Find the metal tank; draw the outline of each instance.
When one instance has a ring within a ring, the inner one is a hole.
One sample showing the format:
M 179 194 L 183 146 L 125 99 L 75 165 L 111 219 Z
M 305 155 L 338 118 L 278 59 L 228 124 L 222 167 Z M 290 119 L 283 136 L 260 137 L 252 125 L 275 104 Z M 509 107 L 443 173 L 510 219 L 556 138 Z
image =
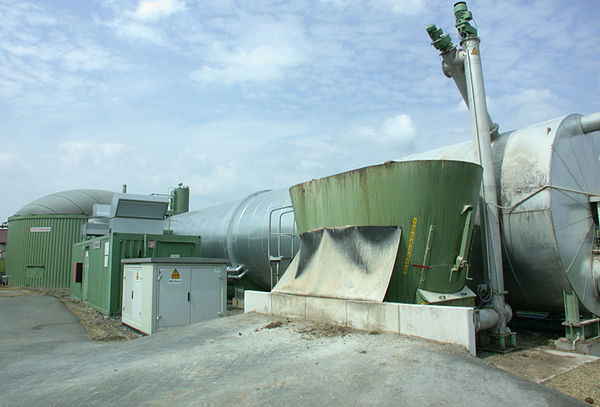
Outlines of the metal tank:
M 401 226 L 402 234 L 390 282 L 387 288 L 386 301 L 410 303 L 447 303 L 451 296 L 441 294 L 457 294 L 453 303 L 457 305 L 472 305 L 474 294 L 460 291 L 464 288 L 468 269 L 467 257 L 474 216 L 476 210 L 482 177 L 482 168 L 478 165 L 462 161 L 429 160 L 425 161 L 392 162 L 363 168 L 299 184 L 289 189 L 300 234 L 316 229 L 349 226 Z
M 298 239 L 295 233 L 295 224 L 288 190 L 261 191 L 250 195 L 244 199 L 170 217 L 165 220 L 165 230 L 169 230 L 176 234 L 202 236 L 202 256 L 228 259 L 241 276 L 244 272 L 245 279 L 262 289 L 270 289 L 285 270 L 287 264 L 298 249 Z
M 184 186 L 181 184 L 172 190 L 172 211 L 173 215 L 189 212 L 189 200 L 190 192 L 188 186 Z
M 600 121 L 598 115 L 583 116 L 572 114 L 499 135 L 493 143 L 493 154 L 500 206 L 506 287 L 508 291 L 508 301 L 514 308 L 554 312 L 563 312 L 563 291 L 574 291 L 582 304 L 588 311 L 600 316 L 600 269 L 597 240 L 598 220 L 598 198 L 600 194 Z M 471 143 L 465 143 L 406 157 L 405 160 L 422 159 L 459 159 L 473 161 L 473 147 Z

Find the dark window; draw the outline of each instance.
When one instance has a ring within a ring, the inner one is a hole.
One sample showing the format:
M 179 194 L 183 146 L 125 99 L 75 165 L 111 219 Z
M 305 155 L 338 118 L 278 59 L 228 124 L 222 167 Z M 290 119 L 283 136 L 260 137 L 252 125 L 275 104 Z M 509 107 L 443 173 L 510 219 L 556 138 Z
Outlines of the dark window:
M 83 265 L 83 263 L 78 262 L 76 263 L 75 263 L 74 282 L 77 283 L 81 283 L 82 279 Z

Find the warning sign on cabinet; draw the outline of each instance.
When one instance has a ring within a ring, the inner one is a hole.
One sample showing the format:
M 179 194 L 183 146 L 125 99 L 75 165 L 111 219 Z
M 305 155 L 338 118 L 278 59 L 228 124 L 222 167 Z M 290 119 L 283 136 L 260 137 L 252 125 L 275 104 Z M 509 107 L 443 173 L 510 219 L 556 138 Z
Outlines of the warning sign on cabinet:
M 180 284 L 182 283 L 180 274 L 177 269 L 174 269 L 169 280 L 169 283 L 172 284 Z

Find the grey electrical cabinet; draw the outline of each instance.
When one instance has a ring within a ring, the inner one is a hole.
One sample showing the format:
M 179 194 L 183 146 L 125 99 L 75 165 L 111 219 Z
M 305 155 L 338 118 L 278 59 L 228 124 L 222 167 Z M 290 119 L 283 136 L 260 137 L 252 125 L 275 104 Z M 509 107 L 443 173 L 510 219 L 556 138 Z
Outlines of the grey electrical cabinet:
M 181 326 L 225 315 L 227 302 L 227 270 L 228 260 L 209 258 L 142 258 L 140 259 L 124 259 L 122 306 L 122 322 L 144 333 L 151 334 L 160 329 L 176 326 Z

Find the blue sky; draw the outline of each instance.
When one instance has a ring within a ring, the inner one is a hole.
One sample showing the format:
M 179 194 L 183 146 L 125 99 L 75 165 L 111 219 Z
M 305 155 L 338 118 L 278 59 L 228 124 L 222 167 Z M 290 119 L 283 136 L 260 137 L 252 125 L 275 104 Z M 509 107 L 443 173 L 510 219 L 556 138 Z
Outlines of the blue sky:
M 0 187 L 0 221 L 32 200 L 65 189 L 92 188 L 120 191 L 122 184 L 128 184 L 130 193 L 163 193 L 180 182 L 190 185 L 192 210 L 236 199 L 258 190 L 288 187 L 296 183 L 471 139 L 469 115 L 452 81 L 442 75 L 438 53 L 432 48 L 424 26 L 435 23 L 456 38 L 452 1 L 396 0 L 232 1 L 151 0 L 133 1 L 0 1 Z M 568 113 L 592 113 L 600 111 L 600 4 L 596 1 L 503 1 L 473 0 L 468 3 L 479 29 L 489 111 L 503 132 Z

